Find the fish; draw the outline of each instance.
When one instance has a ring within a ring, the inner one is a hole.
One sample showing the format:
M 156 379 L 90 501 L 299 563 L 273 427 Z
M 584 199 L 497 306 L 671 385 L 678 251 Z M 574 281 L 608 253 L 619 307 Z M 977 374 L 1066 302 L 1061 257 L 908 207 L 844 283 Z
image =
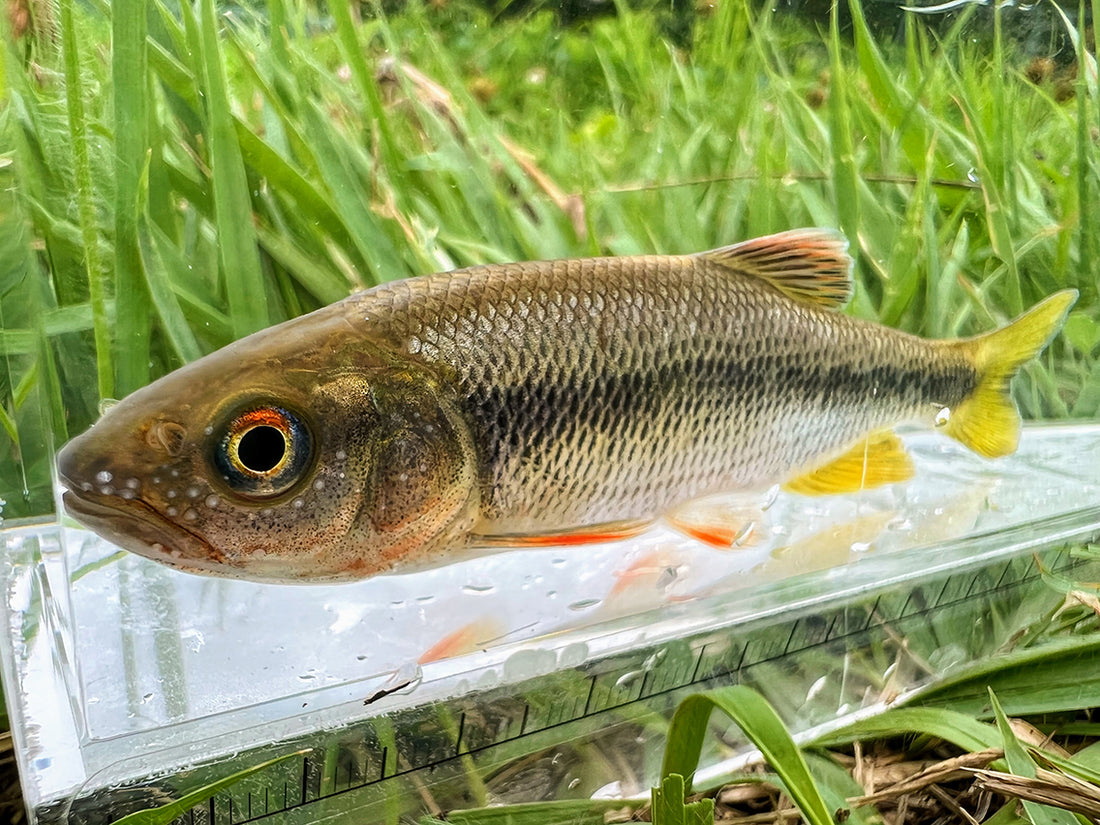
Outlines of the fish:
M 776 484 L 806 496 L 847 492 L 906 480 L 914 470 L 893 428 L 905 421 L 933 427 L 991 459 L 1015 450 L 1021 421 L 1009 394 L 1011 378 L 1055 336 L 1077 296 L 1073 289 L 1055 293 L 997 332 L 959 340 L 927 340 L 842 313 L 854 287 L 845 237 L 829 229 L 799 229 L 694 254 L 589 258 L 479 266 L 384 283 L 314 312 L 258 332 L 182 367 L 120 401 L 60 451 L 57 463 L 65 507 L 76 519 L 120 547 L 186 571 L 269 582 L 339 582 L 436 566 L 507 549 L 586 544 L 636 535 L 687 502 L 726 491 L 766 490 Z

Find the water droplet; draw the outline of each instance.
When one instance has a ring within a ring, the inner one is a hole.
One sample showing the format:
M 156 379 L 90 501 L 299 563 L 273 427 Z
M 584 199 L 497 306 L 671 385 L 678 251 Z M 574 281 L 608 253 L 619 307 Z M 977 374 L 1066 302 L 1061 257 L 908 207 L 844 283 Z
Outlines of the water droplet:
M 496 586 L 492 584 L 478 585 L 472 584 L 468 584 L 462 587 L 463 592 L 471 594 L 485 594 L 493 592 Z
M 741 547 L 744 542 L 748 539 L 755 529 L 756 525 L 754 521 L 749 521 L 734 537 L 732 543 L 733 547 Z
M 389 603 L 392 608 L 398 608 L 406 606 L 405 600 L 394 600 Z
M 934 422 L 936 427 L 942 427 L 949 423 L 951 415 L 951 409 L 945 406 L 938 411 L 935 417 Z
M 615 688 L 623 688 L 628 687 L 640 678 L 644 676 L 644 672 L 639 670 L 629 671 L 618 678 L 615 683 Z
M 309 681 L 315 679 L 316 675 L 311 671 L 304 674 L 299 674 L 297 678 L 302 681 Z
M 577 788 L 581 784 L 582 780 L 578 777 L 571 780 L 568 784 L 567 788 L 570 790 Z
M 870 542 L 855 542 L 850 545 L 851 551 L 855 553 L 864 553 L 870 550 L 872 546 Z
M 303 498 L 299 497 L 293 500 L 292 504 L 295 509 L 301 509 L 305 503 Z
M 761 511 L 765 511 L 772 507 L 778 498 L 780 491 L 780 485 L 774 485 L 767 490 L 763 503 L 760 506 Z
M 403 472 L 399 474 L 398 479 L 401 482 L 407 482 L 409 477 L 407 473 Z
M 559 557 L 551 560 L 551 565 L 555 567 L 561 567 L 565 565 L 567 560 L 563 557 Z
M 216 495 L 210 495 L 206 497 L 204 504 L 211 509 L 216 509 L 220 503 L 220 498 Z
M 141 704 L 146 704 L 153 699 L 154 693 L 148 693 L 143 696 L 141 700 Z
M 592 598 L 590 599 L 585 599 L 574 602 L 568 605 L 569 610 L 580 611 L 585 610 L 599 604 L 601 599 Z
M 416 601 L 420 604 L 425 604 L 433 602 L 435 599 L 434 595 L 424 595 L 426 596 L 417 597 Z
M 366 654 L 361 654 L 356 657 L 357 661 L 364 661 L 368 658 Z
M 96 473 L 95 478 L 96 483 L 103 485 L 109 484 L 113 478 L 113 474 L 105 469 Z

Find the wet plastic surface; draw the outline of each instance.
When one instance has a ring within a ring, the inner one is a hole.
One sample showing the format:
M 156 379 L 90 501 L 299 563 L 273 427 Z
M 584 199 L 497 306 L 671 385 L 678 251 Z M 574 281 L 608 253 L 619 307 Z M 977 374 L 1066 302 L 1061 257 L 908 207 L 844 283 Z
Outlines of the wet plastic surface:
M 1072 566 L 1063 546 L 1100 534 L 1100 426 L 1027 428 L 1016 456 L 985 462 L 935 432 L 906 438 L 918 468 L 913 482 L 853 496 L 813 499 L 791 496 L 727 499 L 717 509 L 743 538 L 741 548 L 715 551 L 662 526 L 630 541 L 586 547 L 503 553 L 426 572 L 337 586 L 276 586 L 202 578 L 179 573 L 125 553 L 84 531 L 52 523 L 9 528 L 4 533 L 4 683 L 29 803 L 43 821 L 64 821 L 75 798 L 73 821 L 103 822 L 275 754 L 307 751 L 280 765 L 242 799 L 210 805 L 196 822 L 313 821 L 388 801 L 391 810 L 416 811 L 406 779 L 419 768 L 433 768 L 428 783 L 459 783 L 469 766 L 447 762 L 473 752 L 495 766 L 553 744 L 545 732 L 556 728 L 561 742 L 615 734 L 631 715 L 659 712 L 687 691 L 728 678 L 746 682 L 784 678 L 793 700 L 781 712 L 796 731 L 835 722 L 997 649 L 994 636 L 960 629 L 956 640 L 942 634 L 921 652 L 921 667 L 894 667 L 887 692 L 875 678 L 833 686 L 827 660 L 882 641 L 875 616 L 896 635 L 983 596 L 996 600 L 1011 585 L 1042 587 L 1031 554 L 1053 552 L 1055 565 Z M 561 795 L 545 776 L 533 788 L 516 779 L 493 797 L 513 802 Z M 641 752 L 630 775 L 643 790 L 655 768 Z M 552 719 L 538 697 L 553 705 L 574 689 L 580 693 Z M 595 790 L 571 779 L 562 786 L 579 795 Z M 416 729 L 416 744 L 400 737 Z

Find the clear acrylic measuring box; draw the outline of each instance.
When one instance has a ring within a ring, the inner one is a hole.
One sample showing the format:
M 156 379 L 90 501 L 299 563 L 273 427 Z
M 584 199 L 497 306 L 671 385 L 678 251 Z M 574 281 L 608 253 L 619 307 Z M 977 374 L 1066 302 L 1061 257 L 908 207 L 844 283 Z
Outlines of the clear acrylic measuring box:
M 934 432 L 905 437 L 918 471 L 912 482 L 851 496 L 810 499 L 781 493 L 768 503 L 732 497 L 713 506 L 741 532 L 741 547 L 717 551 L 660 527 L 627 542 L 502 553 L 425 572 L 333 586 L 276 586 L 190 576 L 122 552 L 66 521 L 14 525 L 5 529 L 3 678 L 28 805 L 38 822 L 106 823 L 275 759 L 180 815 L 180 823 L 381 822 L 475 804 L 642 793 L 657 779 L 662 743 L 651 720 L 666 718 L 678 700 L 698 689 L 738 682 L 761 688 L 796 733 L 829 728 L 1003 650 L 1018 622 L 1063 600 L 1042 575 L 1095 577 L 1096 571 L 1072 549 L 1100 538 L 1100 426 L 1028 426 L 1015 456 L 988 462 Z M 711 754 L 702 775 L 719 776 L 739 746 L 731 741 Z M 606 749 L 605 772 L 577 768 L 583 748 Z

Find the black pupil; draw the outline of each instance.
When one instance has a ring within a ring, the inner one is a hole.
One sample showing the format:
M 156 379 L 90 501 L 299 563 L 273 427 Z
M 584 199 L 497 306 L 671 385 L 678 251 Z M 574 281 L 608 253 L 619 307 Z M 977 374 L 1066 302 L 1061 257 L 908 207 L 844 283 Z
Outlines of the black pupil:
M 264 473 L 271 470 L 281 462 L 285 454 L 287 446 L 283 433 L 275 427 L 260 425 L 252 428 L 241 437 L 237 447 L 238 459 L 245 468 L 256 473 Z

